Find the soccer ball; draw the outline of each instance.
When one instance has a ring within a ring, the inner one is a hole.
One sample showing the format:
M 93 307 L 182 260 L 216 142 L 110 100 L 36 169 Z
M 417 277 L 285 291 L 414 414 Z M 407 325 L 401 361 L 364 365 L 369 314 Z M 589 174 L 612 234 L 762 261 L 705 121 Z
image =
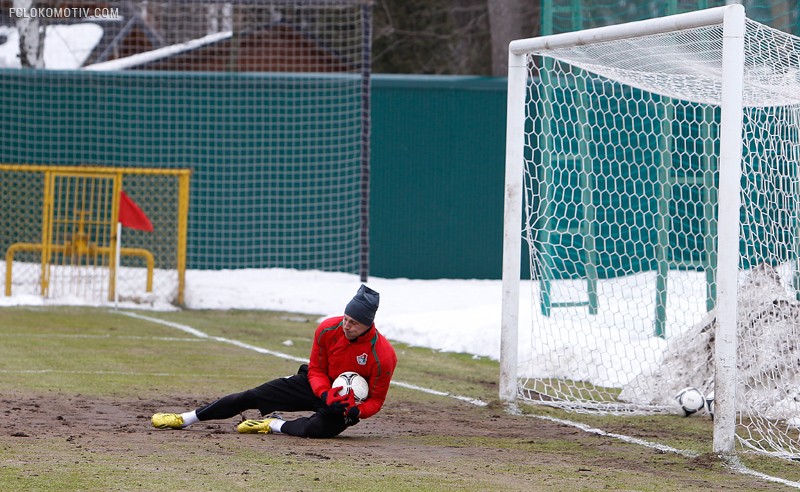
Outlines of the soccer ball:
M 369 387 L 366 379 L 355 372 L 343 372 L 333 381 L 332 386 L 334 388 L 341 386 L 343 388 L 337 394 L 341 395 L 346 394 L 352 391 L 354 395 L 356 402 L 362 402 L 367 399 L 369 392 Z
M 675 396 L 675 398 L 685 418 L 704 408 L 706 401 L 704 395 L 696 388 L 690 386 L 679 391 Z
M 713 389 L 707 396 L 706 394 L 705 401 L 706 405 L 705 407 L 707 412 L 710 416 L 713 421 L 714 417 L 714 403 L 715 397 Z

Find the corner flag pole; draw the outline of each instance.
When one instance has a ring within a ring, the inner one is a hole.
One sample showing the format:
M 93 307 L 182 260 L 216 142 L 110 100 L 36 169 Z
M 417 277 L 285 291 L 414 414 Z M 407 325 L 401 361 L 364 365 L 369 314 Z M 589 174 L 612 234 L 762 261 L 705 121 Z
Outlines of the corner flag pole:
M 122 223 L 117 220 L 116 229 L 117 227 L 116 234 L 117 239 L 115 245 L 115 270 L 113 282 L 114 284 L 114 309 L 116 310 L 118 306 L 119 295 L 118 284 L 119 271 L 120 265 L 121 249 L 121 245 Z

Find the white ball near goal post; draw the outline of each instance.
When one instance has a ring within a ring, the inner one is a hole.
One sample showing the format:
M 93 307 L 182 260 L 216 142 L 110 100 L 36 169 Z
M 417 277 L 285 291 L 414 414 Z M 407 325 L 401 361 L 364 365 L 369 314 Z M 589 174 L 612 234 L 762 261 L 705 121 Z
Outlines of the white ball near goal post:
M 697 412 L 705 407 L 706 403 L 705 397 L 701 391 L 693 387 L 686 387 L 678 392 L 675 396 L 675 399 L 679 406 L 684 417 L 688 417 Z

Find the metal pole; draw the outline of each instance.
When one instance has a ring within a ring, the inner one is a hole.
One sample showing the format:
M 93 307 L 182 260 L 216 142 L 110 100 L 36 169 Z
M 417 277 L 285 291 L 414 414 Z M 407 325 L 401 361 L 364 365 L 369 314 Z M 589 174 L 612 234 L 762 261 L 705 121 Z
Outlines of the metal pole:
M 372 25 L 371 10 L 371 5 L 365 4 L 362 8 L 362 31 L 363 45 L 362 50 L 363 54 L 362 67 L 362 140 L 361 153 L 362 157 L 361 174 L 361 227 L 359 272 L 361 282 L 367 283 L 369 274 L 369 228 L 370 170 L 370 141 L 371 125 L 370 108 L 371 94 L 370 90 L 371 80 L 371 29 Z
M 718 281 L 717 323 L 715 346 L 715 416 L 713 438 L 713 450 L 718 453 L 732 453 L 734 449 L 737 348 L 737 289 L 739 265 L 739 218 L 741 202 L 740 192 L 742 145 L 742 108 L 745 19 L 744 8 L 740 5 L 725 6 L 723 41 L 719 190 L 718 255 L 717 277 Z
M 509 51 L 507 110 L 506 165 L 505 174 L 502 289 L 502 306 L 500 360 L 500 382 L 499 395 L 501 400 L 512 401 L 517 397 L 518 336 L 521 251 L 521 232 L 524 160 L 523 156 L 526 97 L 526 88 L 528 75 L 526 55 L 515 54 Z

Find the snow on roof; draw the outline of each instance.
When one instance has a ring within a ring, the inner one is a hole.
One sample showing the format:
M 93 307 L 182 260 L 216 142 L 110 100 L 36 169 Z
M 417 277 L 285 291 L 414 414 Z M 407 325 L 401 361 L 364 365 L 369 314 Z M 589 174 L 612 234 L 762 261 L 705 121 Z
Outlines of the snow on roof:
M 96 71 L 105 71 L 122 70 L 138 66 L 175 55 L 196 49 L 206 45 L 212 44 L 232 37 L 232 30 L 208 35 L 203 37 L 141 53 L 122 58 L 94 64 L 84 67 L 85 70 Z

